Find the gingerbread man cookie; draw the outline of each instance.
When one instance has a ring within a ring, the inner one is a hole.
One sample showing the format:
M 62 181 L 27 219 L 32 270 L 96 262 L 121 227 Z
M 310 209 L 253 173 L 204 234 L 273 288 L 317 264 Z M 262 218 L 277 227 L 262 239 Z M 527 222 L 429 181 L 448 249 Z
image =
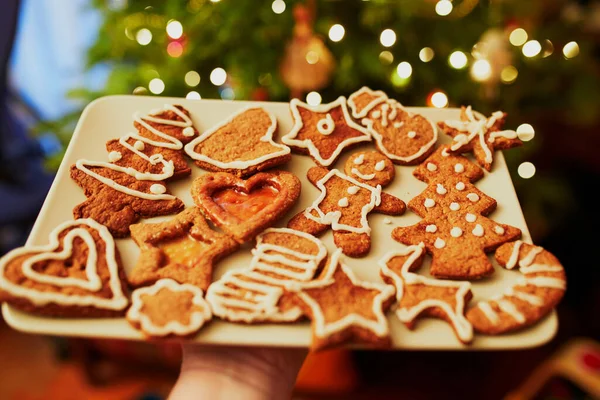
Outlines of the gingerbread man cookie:
M 473 152 L 478 164 L 490 172 L 493 161 L 493 154 L 495 150 L 502 150 L 511 148 L 522 145 L 522 141 L 517 137 L 517 133 L 512 130 L 501 130 L 505 120 L 506 114 L 501 111 L 496 111 L 488 118 L 475 114 L 470 106 L 466 107 L 462 107 L 461 112 L 460 120 L 447 120 L 438 123 L 439 127 L 447 134 L 453 138 L 453 142 L 450 146 L 450 152 L 460 153 Z
M 296 99 L 292 99 L 290 103 L 291 112 L 295 123 L 291 131 L 282 137 L 282 142 L 288 145 L 294 150 L 304 154 L 308 154 L 321 166 L 328 167 L 332 165 L 340 155 L 343 150 L 363 142 L 370 141 L 371 137 L 365 128 L 355 123 L 350 116 L 347 107 L 346 99 L 342 96 L 333 102 L 317 106 L 311 106 Z
M 204 299 L 202 289 L 190 284 L 180 284 L 170 279 L 161 279 L 151 286 L 137 289 L 132 293 L 132 304 L 126 315 L 128 322 L 141 331 L 147 336 L 160 338 L 170 336 L 179 336 L 190 337 L 198 332 L 212 316 L 209 304 Z
M 375 151 L 363 151 L 352 154 L 345 163 L 344 170 L 347 175 L 365 184 L 375 187 L 379 186 L 384 187 L 393 181 L 395 174 L 395 169 L 391 160 L 380 153 Z
M 6 302 L 24 311 L 53 316 L 76 317 L 105 317 L 122 315 L 129 302 L 125 292 L 125 277 L 117 247 L 107 228 L 90 219 L 79 219 L 66 222 L 56 227 L 50 234 L 50 244 L 42 246 L 27 246 L 15 249 L 0 258 L 0 302 Z
M 319 196 L 309 208 L 293 217 L 288 223 L 288 227 L 315 235 L 322 234 L 329 226 L 333 230 L 334 242 L 345 254 L 354 257 L 358 257 L 366 255 L 370 249 L 370 228 L 366 217 L 370 212 L 375 211 L 390 215 L 401 215 L 405 210 L 405 202 L 391 195 L 382 193 L 381 186 L 374 187 L 365 184 L 335 169 L 330 171 L 321 167 L 312 167 L 307 174 L 309 181 L 319 188 L 321 192 Z M 382 171 L 375 171 L 376 174 Z
M 203 133 L 185 146 L 185 151 L 195 162 L 199 167 L 212 171 L 219 171 L 228 172 L 240 177 L 244 177 L 266 169 L 286 163 L 291 159 L 290 150 L 287 146 L 273 142 L 273 136 L 277 128 L 277 122 L 274 116 L 263 108 L 250 107 L 237 112 L 226 121 Z

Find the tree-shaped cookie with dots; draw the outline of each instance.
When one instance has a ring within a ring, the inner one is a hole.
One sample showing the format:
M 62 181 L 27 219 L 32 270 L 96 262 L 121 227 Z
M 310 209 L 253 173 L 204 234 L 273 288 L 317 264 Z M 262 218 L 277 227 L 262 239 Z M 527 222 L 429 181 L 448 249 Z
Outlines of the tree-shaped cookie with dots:
M 415 225 L 395 228 L 392 233 L 392 237 L 399 242 L 410 245 L 416 245 L 423 242 L 427 250 L 432 256 L 430 274 L 438 278 L 459 279 L 478 279 L 492 274 L 494 269 L 486 254 L 504 243 L 517 239 L 522 235 L 518 228 L 496 222 L 486 217 L 496 208 L 497 202 L 476 188 L 473 183 L 483 176 L 481 168 L 464 157 L 450 153 L 447 146 L 442 146 L 413 171 L 413 175 L 419 179 L 428 183 L 428 187 L 422 193 L 411 200 L 408 205 L 411 210 L 424 219 Z

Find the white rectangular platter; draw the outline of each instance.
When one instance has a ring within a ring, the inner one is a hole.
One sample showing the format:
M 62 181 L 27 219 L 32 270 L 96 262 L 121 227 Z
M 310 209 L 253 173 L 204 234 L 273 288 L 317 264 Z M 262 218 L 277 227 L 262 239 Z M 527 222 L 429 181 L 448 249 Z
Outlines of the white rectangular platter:
M 206 100 L 189 100 L 178 98 L 139 96 L 110 96 L 96 100 L 88 105 L 81 116 L 56 177 L 28 240 L 27 245 L 46 245 L 50 231 L 62 222 L 72 219 L 72 207 L 85 200 L 83 192 L 69 177 L 69 167 L 78 159 L 107 160 L 105 143 L 134 129 L 132 116 L 136 111 L 147 112 L 167 104 L 181 104 L 190 111 L 196 127 L 201 133 L 222 121 L 235 112 L 251 105 L 263 107 L 276 116 L 278 123 L 277 139 L 288 132 L 293 124 L 288 103 Z M 528 348 L 544 344 L 553 337 L 557 329 L 557 319 L 555 311 L 532 327 L 513 334 L 498 336 L 476 335 L 472 345 L 463 345 L 457 340 L 450 325 L 440 320 L 426 318 L 420 319 L 414 330 L 409 331 L 390 310 L 388 316 L 394 349 L 469 350 Z M 200 331 L 195 340 L 204 344 L 307 347 L 311 339 L 310 322 L 306 321 L 290 324 L 267 324 L 255 325 L 235 324 L 215 319 Z M 4 303 L 2 310 L 4 318 L 10 326 L 21 331 L 48 335 L 142 340 L 142 334 L 131 327 L 124 318 L 102 319 L 71 319 L 42 317 L 26 314 Z M 504 158 L 500 152 L 496 152 L 493 170 L 475 184 L 479 189 L 497 200 L 499 206 L 490 216 L 493 220 L 518 227 L 523 231 L 523 240 L 530 242 L 530 236 Z M 358 259 L 344 257 L 344 262 L 351 267 L 359 278 L 370 281 L 381 282 L 377 262 L 387 251 L 404 246 L 390 238 L 393 227 L 412 225 L 421 219 L 415 214 L 408 210 L 403 216 L 391 217 L 392 224 L 383 223 L 384 215 L 373 214 L 368 217 L 372 231 L 372 248 L 367 257 Z M 303 184 L 301 198 L 294 208 L 275 225 L 284 226 L 291 217 L 311 204 L 319 192 L 306 178 L 306 171 L 315 163 L 307 156 L 294 154 L 290 163 L 284 167 L 298 176 Z M 474 296 L 471 304 L 498 294 L 517 280 L 519 272 L 501 269 L 489 255 L 497 270 L 492 277 L 479 282 L 473 282 L 472 289 Z M 407 202 L 425 189 L 426 185 L 412 176 L 413 166 L 396 166 L 396 177 L 393 183 L 383 190 Z M 214 281 L 228 270 L 247 266 L 251 258 L 249 244 L 218 263 L 214 271 Z M 192 177 L 170 184 L 168 188 L 188 206 L 194 205 L 189 190 L 193 179 L 206 172 L 193 165 Z M 131 239 L 119 239 L 117 243 L 127 273 L 133 267 L 140 252 Z M 458 119 L 460 109 L 407 108 L 420 113 L 436 122 L 447 119 Z M 331 253 L 334 249 L 332 235 L 330 230 L 321 237 Z M 341 169 L 352 150 L 344 153 L 334 166 Z M 420 273 L 428 275 L 429 255 Z M 155 222 L 171 218 L 167 216 L 145 220 Z M 439 143 L 448 142 L 448 137 L 440 133 Z M 355 150 L 373 148 L 373 143 L 368 143 Z

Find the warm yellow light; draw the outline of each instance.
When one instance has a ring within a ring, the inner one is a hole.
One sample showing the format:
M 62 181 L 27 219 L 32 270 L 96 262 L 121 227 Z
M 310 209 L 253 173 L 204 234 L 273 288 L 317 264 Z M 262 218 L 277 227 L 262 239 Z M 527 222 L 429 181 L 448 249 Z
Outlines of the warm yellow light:
M 281 14 L 285 11 L 286 7 L 286 5 L 284 1 L 282 0 L 274 0 L 272 4 L 272 11 L 277 14 Z
M 435 9 L 436 13 L 441 16 L 446 16 L 450 14 L 453 8 L 451 1 L 447 0 L 439 0 L 436 4 Z
M 486 81 L 491 77 L 492 70 L 489 61 L 481 59 L 474 62 L 470 71 L 471 76 L 474 80 L 479 82 Z
M 572 41 L 568 43 L 563 47 L 563 55 L 568 59 L 576 57 L 579 53 L 579 47 L 577 43 L 578 42 Z
M 195 100 L 199 100 L 201 99 L 201 95 L 196 91 L 191 91 L 186 95 L 186 99 Z
M 550 40 L 546 39 L 547 40 L 544 40 L 542 47 L 542 57 L 546 58 L 552 54 L 553 54 L 554 50 L 554 46 L 552 42 Z
M 198 72 L 191 70 L 186 73 L 184 78 L 185 82 L 188 86 L 193 87 L 197 86 L 200 82 L 201 78 Z
M 527 40 L 528 39 L 528 35 L 526 31 L 522 28 L 516 28 L 510 33 L 509 38 L 510 43 L 514 46 L 520 46 L 524 44 Z
M 147 91 L 147 89 L 146 88 L 142 86 L 138 86 L 133 90 L 133 94 L 136 95 L 141 95 L 146 93 Z
M 216 3 L 220 2 L 222 0 L 210 0 L 211 2 Z
M 308 93 L 306 97 L 306 101 L 309 105 L 314 106 L 320 105 L 322 100 L 321 95 L 317 92 L 313 91 Z
M 536 169 L 534 165 L 530 162 L 524 162 L 520 164 L 518 168 L 518 172 L 519 176 L 525 179 L 529 179 L 535 175 Z
M 335 24 L 331 26 L 331 27 L 328 34 L 329 38 L 334 42 L 338 42 L 342 40 L 345 34 L 345 30 L 343 26 L 340 24 Z
M 316 52 L 311 50 L 306 53 L 305 58 L 308 64 L 314 65 L 315 64 L 319 61 L 319 54 Z
M 508 65 L 510 66 L 507 66 L 502 69 L 500 77 L 502 82 L 507 84 L 515 81 L 518 75 L 518 71 L 514 66 Z
M 448 104 L 448 98 L 446 94 L 442 92 L 438 91 L 438 92 L 433 93 L 431 97 L 431 102 L 434 107 L 439 108 L 443 108 L 447 106 Z
M 421 49 L 419 53 L 419 57 L 421 61 L 426 63 L 430 61 L 434 58 L 434 50 L 429 47 L 425 47 Z
M 379 54 L 379 58 L 380 62 L 386 65 L 387 65 L 391 64 L 394 60 L 394 57 L 392 53 L 386 50 L 384 51 L 383 51 Z
M 533 139 L 535 135 L 535 132 L 533 126 L 525 123 L 518 126 L 517 130 L 516 130 L 518 138 L 523 141 L 529 141 Z
M 217 86 L 224 84 L 227 78 L 227 74 L 225 70 L 222 68 L 218 67 L 218 68 L 213 69 L 210 75 L 210 79 L 211 83 Z
M 164 91 L 165 87 L 165 85 L 163 81 L 159 78 L 155 78 L 150 81 L 148 86 L 150 91 L 154 94 L 160 94 Z
M 396 33 L 391 29 L 386 29 L 381 33 L 380 37 L 380 41 L 383 46 L 387 47 L 391 47 L 396 41 Z
M 125 30 L 125 35 L 128 39 L 133 40 L 135 40 L 135 38 L 132 34 L 130 30 L 126 27 Z
M 534 57 L 540 53 L 541 49 L 541 44 L 536 40 L 530 40 L 524 44 L 522 48 L 522 52 L 524 56 L 529 57 L 529 58 Z
M 399 77 L 405 79 L 410 77 L 412 73 L 412 68 L 411 64 L 405 61 L 402 62 L 397 65 L 397 73 Z
M 136 40 L 139 44 L 144 46 L 149 44 L 152 40 L 153 35 L 152 35 L 151 31 L 145 28 L 141 28 L 136 34 Z
M 448 61 L 450 66 L 453 68 L 457 69 L 461 69 L 465 67 L 466 67 L 468 60 L 466 54 L 461 51 L 454 51 L 449 57 Z
M 168 22 L 166 27 L 166 31 L 169 37 L 173 39 L 179 39 L 183 34 L 183 27 L 181 23 L 180 22 L 175 20 L 172 20 Z

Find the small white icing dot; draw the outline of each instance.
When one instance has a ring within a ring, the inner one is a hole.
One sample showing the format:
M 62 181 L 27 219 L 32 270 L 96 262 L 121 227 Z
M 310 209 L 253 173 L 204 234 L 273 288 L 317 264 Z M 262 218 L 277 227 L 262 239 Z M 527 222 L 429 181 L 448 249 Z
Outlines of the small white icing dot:
M 348 200 L 345 196 L 344 198 L 341 198 L 338 202 L 338 206 L 343 207 L 347 207 L 349 204 Z
M 505 232 L 504 228 L 498 225 L 494 227 L 494 229 L 495 233 L 499 235 L 503 235 Z
M 385 223 L 383 224 L 388 224 L 388 225 L 392 223 L 392 220 L 391 219 L 386 217 L 387 218 L 384 218 L 383 222 Z
M 428 162 L 426 166 L 429 171 L 433 171 L 432 172 L 437 170 L 437 166 L 434 164 L 430 162 Z
M 449 207 L 452 211 L 456 211 L 460 209 L 460 204 L 456 202 L 452 202 Z
M 354 159 L 354 163 L 355 165 L 359 165 L 363 164 L 364 160 L 364 154 L 361 154 L 361 155 L 357 157 Z
M 476 236 L 480 237 L 484 235 L 484 230 L 482 226 L 483 225 L 477 224 L 473 230 L 472 229 L 472 234 Z
M 456 187 L 457 190 L 461 191 L 465 189 L 465 184 L 462 182 L 458 182 L 455 187 Z
M 374 118 L 380 118 L 381 116 L 381 112 L 378 110 L 376 110 L 372 112 L 371 115 Z
M 475 215 L 471 213 L 467 213 L 465 216 L 466 221 L 471 223 L 476 221 L 476 217 Z
M 439 249 L 444 248 L 446 244 L 444 240 L 438 237 L 435 242 L 434 245 L 435 247 Z
M 120 152 L 116 151 L 112 151 L 108 154 L 108 158 L 110 162 L 114 162 L 119 160 L 122 158 L 122 154 Z
M 441 153 L 442 156 L 444 157 L 448 157 L 450 155 L 447 150 L 448 149 L 444 148 Z
M 190 127 L 187 127 L 183 129 L 182 134 L 187 137 L 195 136 L 194 135 L 195 133 L 194 128 Z
M 393 125 L 395 129 L 401 128 L 404 124 L 404 122 L 395 122 Z
M 435 205 L 435 201 L 433 199 L 429 198 L 427 198 L 424 202 L 424 206 L 428 208 L 434 207 Z
M 456 173 L 460 173 L 464 172 L 464 165 L 460 163 L 456 163 L 458 164 L 455 164 L 454 169 Z
M 378 162 L 377 162 L 374 169 L 377 171 L 383 171 L 383 170 L 385 167 L 385 162 L 386 161 L 382 160 Z
M 463 232 L 461 228 L 459 227 L 453 227 L 450 232 L 451 236 L 457 238 L 461 236 Z
M 134 143 L 134 148 L 139 151 L 143 151 L 145 149 L 145 145 L 142 141 L 138 140 Z
M 479 200 L 479 196 L 475 193 L 469 193 L 467 196 L 468 199 L 473 202 L 477 202 Z
M 359 193 L 358 192 L 360 188 L 357 186 L 349 186 L 347 190 L 348 193 L 353 195 L 357 193 Z
M 443 195 L 447 193 L 447 189 L 441 184 L 438 183 L 436 188 L 436 192 L 441 195 Z
M 164 185 L 158 184 L 153 184 L 150 188 L 150 192 L 156 194 L 162 194 L 166 192 L 166 188 Z
M 435 224 L 431 224 L 426 226 L 425 231 L 429 233 L 435 233 L 437 230 L 437 226 Z
M 415 138 L 416 136 L 416 132 L 414 131 L 409 131 L 407 134 L 408 137 L 411 138 Z

